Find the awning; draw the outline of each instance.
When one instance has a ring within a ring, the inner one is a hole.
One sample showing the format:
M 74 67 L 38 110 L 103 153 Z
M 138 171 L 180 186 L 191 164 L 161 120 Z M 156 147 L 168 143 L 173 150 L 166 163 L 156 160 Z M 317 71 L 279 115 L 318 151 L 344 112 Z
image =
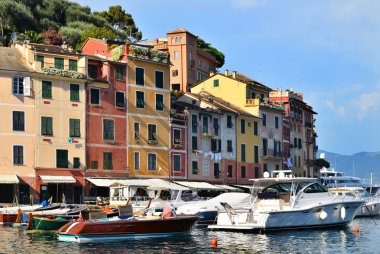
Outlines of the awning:
M 108 187 L 115 183 L 118 180 L 123 180 L 121 179 L 116 179 L 100 178 L 92 178 L 86 177 L 85 179 L 95 185 L 99 187 Z
M 19 179 L 18 179 L 17 175 L 13 174 L 0 174 L 0 184 L 17 184 L 19 183 Z
M 241 189 L 227 185 L 219 184 L 215 184 L 215 186 L 222 188 L 226 190 L 233 191 L 238 191 Z
M 175 183 L 191 188 L 196 189 L 214 190 L 223 190 L 223 188 L 215 186 L 215 185 L 210 184 L 206 182 L 201 182 L 183 181 L 175 181 Z
M 40 175 L 41 178 L 44 183 L 76 183 L 76 179 L 75 178 L 71 176 L 53 175 Z

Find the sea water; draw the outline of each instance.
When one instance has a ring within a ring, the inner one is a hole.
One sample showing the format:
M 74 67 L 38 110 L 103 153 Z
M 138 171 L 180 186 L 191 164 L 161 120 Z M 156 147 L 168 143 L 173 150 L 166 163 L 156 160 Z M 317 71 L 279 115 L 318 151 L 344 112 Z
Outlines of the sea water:
M 204 227 L 197 226 L 188 234 L 162 238 L 130 239 L 116 242 L 96 243 L 88 243 L 84 244 L 60 242 L 56 240 L 54 233 L 30 233 L 23 229 L 4 226 L 0 226 L 0 253 L 16 253 L 20 254 L 31 253 L 35 254 L 44 253 L 89 253 L 94 254 L 99 253 L 103 254 L 140 253 L 148 254 L 153 253 L 268 253 L 335 253 L 380 253 L 380 217 L 375 219 L 369 218 L 356 219 L 345 228 L 321 230 L 297 230 L 260 234 L 251 234 L 211 231 Z M 211 242 L 213 238 L 217 239 L 217 247 L 212 247 Z M 355 226 L 359 227 L 359 233 L 354 232 Z

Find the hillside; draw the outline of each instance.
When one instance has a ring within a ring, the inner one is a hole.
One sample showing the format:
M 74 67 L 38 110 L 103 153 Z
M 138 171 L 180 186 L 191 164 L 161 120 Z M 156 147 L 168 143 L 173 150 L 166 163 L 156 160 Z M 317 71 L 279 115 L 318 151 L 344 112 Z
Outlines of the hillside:
M 320 153 L 325 153 L 326 160 L 331 163 L 330 169 L 334 168 L 335 170 L 339 171 L 343 171 L 347 175 L 359 177 L 363 179 L 369 179 L 372 170 L 374 182 L 380 183 L 380 152 L 364 152 L 356 153 L 352 155 L 343 155 L 322 150 L 319 150 L 317 156 L 319 158 Z

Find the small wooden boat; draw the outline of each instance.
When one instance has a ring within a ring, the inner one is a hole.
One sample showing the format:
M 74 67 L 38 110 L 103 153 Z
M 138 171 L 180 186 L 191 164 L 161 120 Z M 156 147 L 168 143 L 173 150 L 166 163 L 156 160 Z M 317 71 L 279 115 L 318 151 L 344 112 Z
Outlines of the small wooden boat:
M 190 215 L 181 215 L 179 216 L 166 217 L 154 216 L 146 216 L 136 217 L 134 216 L 127 219 L 121 219 L 118 217 L 98 219 L 99 220 L 79 221 L 73 221 L 65 225 L 56 232 L 59 241 L 63 241 L 76 242 L 80 243 L 89 242 L 94 242 L 114 240 L 118 240 L 137 237 L 162 237 L 182 233 L 189 232 L 200 217 L 196 216 Z
M 31 217 L 33 218 L 29 218 L 29 222 L 28 225 L 27 230 L 47 230 L 45 231 L 52 230 L 57 230 L 63 226 L 73 220 L 71 220 L 61 217 L 50 218 L 44 217 Z
M 0 224 L 6 225 L 10 225 L 14 223 L 16 221 L 18 214 L 16 213 L 17 214 L 12 213 L 14 214 L 4 213 L 0 213 Z

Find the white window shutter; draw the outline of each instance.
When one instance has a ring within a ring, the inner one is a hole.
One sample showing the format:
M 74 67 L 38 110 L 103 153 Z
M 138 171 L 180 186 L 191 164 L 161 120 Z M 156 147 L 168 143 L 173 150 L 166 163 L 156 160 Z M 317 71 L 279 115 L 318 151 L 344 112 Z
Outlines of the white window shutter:
M 31 95 L 31 91 L 29 90 L 31 90 L 30 81 L 30 77 L 25 77 L 24 80 L 24 96 L 29 96 Z

